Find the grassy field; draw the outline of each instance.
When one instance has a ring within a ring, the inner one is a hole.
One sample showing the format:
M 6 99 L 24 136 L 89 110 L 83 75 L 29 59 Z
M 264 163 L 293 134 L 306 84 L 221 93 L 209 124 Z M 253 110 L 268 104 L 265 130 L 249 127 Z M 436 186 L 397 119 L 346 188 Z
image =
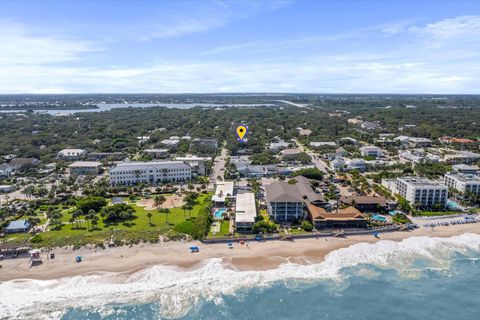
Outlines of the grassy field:
M 229 236 L 229 231 L 230 221 L 220 220 L 222 221 L 217 221 L 221 224 L 220 231 L 214 235 L 213 234 L 211 231 L 209 232 L 208 237 L 222 237 Z
M 78 228 L 70 222 L 71 214 L 76 208 L 70 208 L 63 211 L 62 225 L 58 226 L 50 226 L 49 230 L 38 235 L 34 240 L 33 246 L 50 247 L 60 247 L 70 245 L 78 247 L 87 244 L 96 244 L 101 245 L 114 234 L 114 240 L 117 244 L 126 243 L 137 243 L 141 241 L 157 242 L 160 235 L 174 232 L 172 228 L 176 225 L 187 220 L 194 217 L 210 203 L 211 193 L 206 194 L 200 194 L 193 209 L 190 213 L 188 211 L 184 212 L 180 207 L 170 209 L 169 214 L 161 213 L 157 210 L 150 210 L 131 204 L 135 210 L 135 214 L 134 218 L 122 222 L 112 223 L 107 223 L 100 218 L 97 226 L 88 228 L 86 222 L 78 224 Z M 6 241 L 21 242 L 25 240 L 25 235 L 9 235 Z M 153 214 L 149 222 L 148 213 Z
M 421 211 L 415 215 L 422 216 L 436 216 L 453 215 L 460 214 L 463 212 L 455 211 Z

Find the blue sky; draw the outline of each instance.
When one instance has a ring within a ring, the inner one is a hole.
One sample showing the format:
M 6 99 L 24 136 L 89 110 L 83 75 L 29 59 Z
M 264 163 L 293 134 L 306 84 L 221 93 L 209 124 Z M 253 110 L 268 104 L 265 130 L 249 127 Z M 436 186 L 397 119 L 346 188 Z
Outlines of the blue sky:
M 43 93 L 150 92 L 169 93 L 192 92 L 304 92 L 327 93 L 480 93 L 480 1 L 258 1 L 4 1 L 0 2 L 0 93 Z

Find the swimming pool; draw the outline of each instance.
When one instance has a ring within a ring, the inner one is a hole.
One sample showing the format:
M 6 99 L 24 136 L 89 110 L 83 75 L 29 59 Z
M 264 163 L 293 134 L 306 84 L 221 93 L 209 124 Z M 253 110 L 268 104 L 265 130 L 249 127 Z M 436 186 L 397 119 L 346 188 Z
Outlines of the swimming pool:
M 386 222 L 386 218 L 378 215 L 373 215 L 372 218 L 372 220 L 383 222 Z
M 458 204 L 455 202 L 451 200 L 447 200 L 446 205 L 447 209 L 454 211 L 461 211 L 462 209 L 462 207 Z
M 214 217 L 217 219 L 223 219 L 223 214 L 227 212 L 227 209 L 225 208 L 221 208 L 217 209 L 214 213 Z

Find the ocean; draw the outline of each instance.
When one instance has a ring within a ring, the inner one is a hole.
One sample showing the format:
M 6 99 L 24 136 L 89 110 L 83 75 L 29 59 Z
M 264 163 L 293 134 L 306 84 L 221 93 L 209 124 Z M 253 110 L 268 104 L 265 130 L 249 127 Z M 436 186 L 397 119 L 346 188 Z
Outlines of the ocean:
M 219 258 L 208 260 L 199 268 L 187 271 L 163 266 L 155 266 L 127 276 L 113 273 L 107 273 L 44 281 L 32 280 L 4 282 L 0 284 L 0 319 L 234 319 L 411 319 L 478 319 L 480 312 L 480 234 L 466 234 L 448 238 L 413 237 L 397 242 L 383 240 L 373 244 L 358 244 L 331 252 L 322 263 L 308 265 L 284 264 L 276 269 L 264 271 L 237 271 L 223 267 Z

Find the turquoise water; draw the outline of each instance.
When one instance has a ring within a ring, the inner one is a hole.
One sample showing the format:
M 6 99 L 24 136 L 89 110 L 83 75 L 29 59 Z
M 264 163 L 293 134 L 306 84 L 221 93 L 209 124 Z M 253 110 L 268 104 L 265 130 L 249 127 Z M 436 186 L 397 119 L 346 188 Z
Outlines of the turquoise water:
M 217 219 L 223 219 L 223 214 L 227 212 L 227 209 L 225 208 L 219 208 L 221 209 L 217 209 L 214 213 L 214 217 Z
M 255 288 L 240 290 L 233 296 L 223 296 L 221 304 L 210 301 L 201 301 L 187 314 L 179 319 L 361 319 L 380 320 L 427 319 L 444 320 L 457 319 L 477 319 L 480 311 L 480 286 L 476 285 L 479 281 L 480 262 L 470 257 L 458 255 L 452 259 L 452 265 L 447 269 L 429 269 L 428 265 L 420 261 L 412 267 L 418 269 L 419 276 L 414 278 L 403 277 L 393 270 L 364 265 L 343 270 L 343 274 L 346 278 L 343 282 L 325 281 L 314 281 L 306 283 L 291 281 L 276 283 L 267 288 Z M 158 314 L 162 308 L 158 304 L 151 303 L 142 305 L 114 306 L 114 313 L 103 318 L 99 312 L 89 311 L 71 310 L 64 315 L 62 319 L 160 319 Z
M 378 215 L 373 215 L 372 218 L 374 220 L 384 222 L 386 221 L 386 218 Z
M 462 210 L 461 209 L 461 207 L 455 202 L 451 200 L 447 200 L 447 201 L 446 205 L 447 209 L 455 211 L 459 210 L 458 211 Z
M 0 319 L 6 318 L 61 319 L 280 319 L 309 319 L 402 320 L 406 319 L 465 320 L 477 319 L 480 312 L 480 235 L 468 234 L 449 238 L 415 237 L 400 242 L 380 241 L 375 244 L 358 244 L 330 253 L 322 263 L 311 265 L 284 264 L 277 269 L 265 271 L 237 271 L 225 268 L 220 259 L 211 259 L 196 270 L 182 270 L 156 266 L 133 274 L 126 279 L 111 274 L 77 277 L 53 281 L 40 281 L 8 282 L 0 283 Z

